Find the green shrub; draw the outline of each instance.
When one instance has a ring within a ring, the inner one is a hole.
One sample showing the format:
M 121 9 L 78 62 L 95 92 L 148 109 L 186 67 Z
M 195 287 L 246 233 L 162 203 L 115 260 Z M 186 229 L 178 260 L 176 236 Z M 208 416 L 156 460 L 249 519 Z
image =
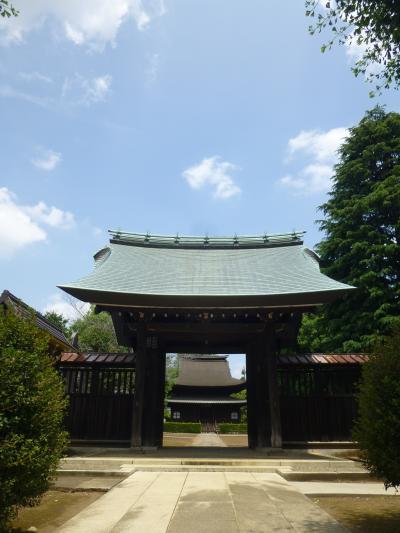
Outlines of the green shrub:
M 67 436 L 63 429 L 64 412 L 66 405 L 61 378 L 53 367 L 49 352 L 49 336 L 35 326 L 32 320 L 24 319 L 9 312 L 5 314 L 0 311 L 0 508 L 0 531 L 6 531 L 8 520 L 13 517 L 20 506 L 32 506 L 38 503 L 42 494 L 48 489 L 50 479 L 54 473 L 67 442 Z
M 354 438 L 358 441 L 361 452 L 361 458 L 370 473 L 383 480 L 385 487 L 400 487 L 400 328 L 392 336 L 385 339 L 382 345 L 376 349 L 369 362 L 364 365 L 361 382 L 358 395 L 359 415 L 355 425 Z
M 164 431 L 174 433 L 201 433 L 201 423 L 175 422 L 164 422 Z
M 247 434 L 247 424 L 237 423 L 222 423 L 218 424 L 218 426 L 220 434 L 236 433 L 243 434 Z

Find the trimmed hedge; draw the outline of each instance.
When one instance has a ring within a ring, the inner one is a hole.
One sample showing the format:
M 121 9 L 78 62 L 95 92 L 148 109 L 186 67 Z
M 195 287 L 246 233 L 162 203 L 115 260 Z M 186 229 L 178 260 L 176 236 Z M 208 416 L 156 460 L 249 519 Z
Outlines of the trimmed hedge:
M 201 433 L 201 423 L 174 422 L 164 422 L 164 431 L 174 433 Z
M 396 489 L 400 488 L 400 455 L 399 451 L 400 429 L 400 326 L 390 336 L 385 338 L 384 342 L 381 346 L 377 346 L 369 361 L 362 368 L 362 378 L 359 388 L 358 400 L 359 412 L 353 435 L 359 445 L 361 458 L 364 464 L 371 474 L 379 478 L 384 482 L 385 488 L 392 487 Z
M 218 423 L 219 431 L 222 434 L 236 433 L 239 434 L 247 434 L 247 424 L 239 423 L 220 423 L 219 425 Z
M 48 489 L 50 480 L 56 474 L 56 470 L 67 444 L 67 435 L 63 429 L 63 424 L 66 402 L 62 380 L 54 368 L 49 354 L 49 336 L 36 327 L 33 318 L 25 319 L 10 312 L 0 312 L 0 497 L 0 531 L 8 531 L 7 523 L 17 512 L 19 507 L 36 505 L 44 492 Z

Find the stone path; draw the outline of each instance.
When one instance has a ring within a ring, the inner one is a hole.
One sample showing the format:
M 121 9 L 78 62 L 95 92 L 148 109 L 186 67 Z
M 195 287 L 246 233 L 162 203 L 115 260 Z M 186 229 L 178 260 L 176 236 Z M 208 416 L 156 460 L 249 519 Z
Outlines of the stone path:
M 192 447 L 227 447 L 226 443 L 220 438 L 218 434 L 214 433 L 201 433 L 196 435 L 192 443 Z
M 136 472 L 66 523 L 58 531 L 62 533 L 142 533 L 233 533 L 306 532 L 315 531 L 326 533 L 342 533 L 347 531 L 324 511 L 277 474 L 240 472 Z

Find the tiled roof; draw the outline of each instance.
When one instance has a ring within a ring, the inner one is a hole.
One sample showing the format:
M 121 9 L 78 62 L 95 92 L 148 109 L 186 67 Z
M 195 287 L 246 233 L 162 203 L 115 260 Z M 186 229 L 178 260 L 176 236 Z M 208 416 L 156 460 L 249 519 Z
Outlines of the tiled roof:
M 62 330 L 37 311 L 29 306 L 24 302 L 9 291 L 5 289 L 0 296 L 0 303 L 6 306 L 12 306 L 16 310 L 17 310 L 25 316 L 33 313 L 35 318 L 36 323 L 39 328 L 46 331 L 56 340 L 63 344 L 65 348 L 72 347 L 71 343 L 68 340 Z
M 247 401 L 245 400 L 236 399 L 229 397 L 220 397 L 222 396 L 215 397 L 211 397 L 197 396 L 195 397 L 189 397 L 169 398 L 167 399 L 168 403 L 175 404 L 184 404 L 188 403 L 193 404 L 225 404 L 246 405 Z
M 179 357 L 178 362 L 179 367 L 178 376 L 174 386 L 199 387 L 228 387 L 244 385 L 244 380 L 240 380 L 232 377 L 230 371 L 229 365 L 226 357 L 222 358 L 208 359 Z
M 278 366 L 297 365 L 331 364 L 362 364 L 368 361 L 368 354 L 294 354 L 290 355 L 278 355 Z
M 362 364 L 368 361 L 368 354 L 292 354 L 290 355 L 278 355 L 278 366 L 300 365 L 331 364 Z M 83 353 L 65 352 L 61 355 L 60 364 L 85 364 L 89 365 L 96 364 L 114 365 L 121 364 L 134 366 L 135 361 L 135 357 L 134 353 L 107 353 L 89 352 Z M 228 385 L 243 383 L 242 381 L 234 378 L 230 378 Z M 208 365 L 208 375 L 209 377 L 210 369 Z
M 117 295 L 120 301 L 138 303 L 143 296 L 174 297 L 271 297 L 285 295 L 340 293 L 348 291 L 351 287 L 327 277 L 320 272 L 316 255 L 302 245 L 302 241 L 297 237 L 272 245 L 251 244 L 247 236 L 246 246 L 202 246 L 190 247 L 175 245 L 171 242 L 162 245 L 157 243 L 145 244 L 143 235 L 140 242 L 134 239 L 112 239 L 109 245 L 95 255 L 96 264 L 93 272 L 77 281 L 59 286 L 65 291 L 84 300 L 96 303 L 108 303 L 110 294 Z M 243 237 L 237 237 L 239 242 Z
M 135 356 L 132 352 L 124 353 L 108 353 L 88 352 L 84 353 L 66 352 L 61 355 L 60 364 L 73 364 L 94 365 L 98 364 L 111 365 L 115 365 L 134 366 L 135 360 Z

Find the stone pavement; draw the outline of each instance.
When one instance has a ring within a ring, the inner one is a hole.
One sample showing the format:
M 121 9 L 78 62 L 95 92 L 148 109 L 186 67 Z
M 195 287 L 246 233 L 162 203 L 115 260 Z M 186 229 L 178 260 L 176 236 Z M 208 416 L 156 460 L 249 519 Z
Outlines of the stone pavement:
M 227 447 L 226 443 L 221 439 L 217 433 L 199 433 L 194 437 L 192 445 L 194 447 Z
M 332 518 L 278 474 L 270 473 L 235 472 L 162 472 L 138 471 L 131 475 L 62 526 L 58 531 L 62 533 L 202 533 L 230 533 L 305 532 L 316 531 L 324 533 L 342 533 L 347 531 Z

